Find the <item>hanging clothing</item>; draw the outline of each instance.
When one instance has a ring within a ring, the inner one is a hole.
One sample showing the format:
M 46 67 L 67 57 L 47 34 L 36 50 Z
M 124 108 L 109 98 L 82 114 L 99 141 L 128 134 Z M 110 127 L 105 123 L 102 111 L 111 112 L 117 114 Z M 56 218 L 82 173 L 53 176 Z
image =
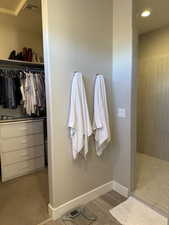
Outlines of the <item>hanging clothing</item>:
M 33 75 L 29 72 L 30 73 L 25 72 L 26 77 L 25 86 L 25 101 L 24 105 L 26 110 L 26 113 L 31 116 L 33 114 L 35 114 L 36 110 L 35 108 L 37 104 L 36 99 L 35 87 L 34 84 L 33 79 Z
M 3 103 L 3 88 L 4 90 L 3 85 L 3 78 L 4 77 L 0 76 L 0 105 L 4 104 Z
M 34 74 L 30 72 L 24 72 L 24 76 L 21 81 L 21 88 L 20 88 L 22 95 L 23 103 L 26 113 L 31 116 L 33 114 L 39 115 L 41 112 L 45 111 L 46 105 L 45 86 L 43 75 L 41 74 L 36 73 Z
M 96 150 L 97 155 L 100 156 L 101 156 L 108 143 L 111 141 L 111 136 L 109 122 L 109 117 L 107 100 L 105 84 L 105 81 L 103 75 L 97 75 L 95 82 L 94 99 L 94 113 L 93 124 L 93 128 L 95 132 Z
M 25 108 L 25 113 L 30 116 L 40 116 L 45 114 L 46 112 L 46 106 L 45 85 L 45 81 L 44 74 L 41 72 L 31 73 L 33 72 L 28 72 L 17 70 L 0 69 L 0 103 L 4 108 L 15 109 L 19 106 L 17 105 L 23 105 L 24 110 Z
M 70 111 L 69 115 L 68 126 L 70 129 L 70 135 L 72 142 L 72 146 L 73 158 L 76 159 L 79 153 L 84 149 L 84 156 L 86 159 L 86 156 L 88 152 L 88 141 L 89 135 L 90 137 L 92 133 L 92 129 L 91 122 L 89 116 L 89 114 L 87 102 L 85 89 L 83 79 L 82 73 L 78 72 L 77 71 L 74 75 L 72 85 L 71 96 Z
M 20 82 L 19 78 L 17 78 L 11 71 L 8 75 L 8 73 L 3 73 L 1 70 L 0 77 L 0 103 L 4 108 L 15 109 L 16 109 L 19 104 L 20 106 L 21 96 L 22 98 L 20 91 Z
M 46 101 L 45 88 L 45 84 L 44 79 L 42 75 L 43 74 L 35 74 L 34 78 L 35 80 L 36 87 L 37 101 L 37 105 L 40 111 L 41 108 L 43 110 L 44 109 L 46 105 Z
M 21 104 L 22 96 L 20 88 L 21 85 L 20 78 L 19 76 L 15 77 L 14 76 L 15 88 L 15 93 L 16 107 Z

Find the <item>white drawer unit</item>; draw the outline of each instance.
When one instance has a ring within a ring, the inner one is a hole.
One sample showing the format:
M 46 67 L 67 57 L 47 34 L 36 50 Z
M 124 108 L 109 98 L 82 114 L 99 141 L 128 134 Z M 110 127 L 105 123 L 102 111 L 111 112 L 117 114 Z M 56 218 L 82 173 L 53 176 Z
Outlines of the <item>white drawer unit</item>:
M 44 156 L 44 145 L 39 145 L 41 146 L 33 147 L 16 151 L 8 152 L 2 152 L 1 157 L 1 162 L 2 166 L 7 166 L 11 164 L 13 164 L 19 162 L 25 161 L 31 159 L 39 157 Z
M 36 158 L 34 159 L 21 162 L 20 162 L 6 166 L 2 168 L 2 182 L 4 182 L 17 177 L 31 173 L 36 170 L 40 169 L 44 167 L 44 157 L 39 157 L 41 158 Z
M 28 121 L 13 122 L 5 123 L 0 124 L 0 142 L 1 164 L 1 168 L 2 180 L 3 182 L 14 178 L 31 173 L 37 170 L 45 167 L 44 158 L 44 139 L 43 120 L 32 120 Z
M 34 146 L 36 146 L 44 144 L 44 138 L 43 134 L 33 134 L 31 135 L 25 136 L 13 138 L 6 139 L 2 139 L 0 142 L 0 146 L 1 152 L 5 152 L 14 151 L 22 149 L 27 148 Z
M 43 124 L 42 121 L 36 121 L 32 122 L 26 121 L 28 122 L 20 123 L 22 122 L 18 123 L 17 122 L 1 124 L 0 129 L 0 134 L 1 138 L 5 138 L 20 137 L 27 135 L 32 134 L 42 133 L 43 128 Z

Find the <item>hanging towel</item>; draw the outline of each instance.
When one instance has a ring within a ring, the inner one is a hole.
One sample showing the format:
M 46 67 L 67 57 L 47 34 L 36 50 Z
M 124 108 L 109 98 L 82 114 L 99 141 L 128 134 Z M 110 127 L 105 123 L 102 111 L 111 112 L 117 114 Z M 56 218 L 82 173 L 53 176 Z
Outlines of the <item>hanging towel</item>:
M 68 126 L 70 129 L 70 134 L 72 141 L 72 146 L 73 158 L 76 159 L 79 153 L 84 149 L 84 153 L 85 159 L 88 152 L 88 138 L 92 133 L 92 128 L 88 110 L 86 95 L 85 90 L 82 73 L 78 72 L 75 72 L 72 84 L 71 97 L 70 112 L 69 117 Z
M 107 99 L 106 94 L 105 81 L 103 75 L 97 75 L 95 82 L 94 104 L 94 113 L 93 124 L 93 128 L 95 132 L 96 150 L 96 152 L 98 156 L 101 156 L 108 143 L 111 141 L 111 136 L 109 122 L 109 117 Z

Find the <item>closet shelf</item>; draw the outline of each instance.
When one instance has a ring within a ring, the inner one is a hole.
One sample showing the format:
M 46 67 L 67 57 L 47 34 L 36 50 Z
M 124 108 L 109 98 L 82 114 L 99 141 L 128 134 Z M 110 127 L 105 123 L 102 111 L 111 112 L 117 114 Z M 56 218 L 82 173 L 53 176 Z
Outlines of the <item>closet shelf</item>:
M 27 61 L 11 60 L 7 59 L 6 60 L 2 59 L 0 59 L 0 65 L 3 64 L 13 65 L 26 66 L 35 66 L 44 67 L 44 63 L 29 62 Z

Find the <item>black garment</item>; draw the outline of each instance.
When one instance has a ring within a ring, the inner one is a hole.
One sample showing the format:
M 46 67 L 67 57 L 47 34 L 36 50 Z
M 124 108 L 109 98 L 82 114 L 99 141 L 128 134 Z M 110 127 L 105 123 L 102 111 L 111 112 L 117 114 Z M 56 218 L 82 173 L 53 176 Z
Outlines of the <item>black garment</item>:
M 0 76 L 0 105 L 4 104 L 3 103 L 3 77 Z
M 20 82 L 19 78 L 12 76 L 12 74 L 5 74 L 2 76 L 0 76 L 0 104 L 3 105 L 4 108 L 15 109 L 16 109 L 19 104 L 20 106 L 20 104 L 22 97 L 20 89 Z
M 21 90 L 20 89 L 21 85 L 20 80 L 18 77 L 15 77 L 14 80 L 15 89 L 15 93 L 16 105 L 20 105 L 22 98 Z
M 15 87 L 13 79 L 10 77 L 5 77 L 5 85 L 4 96 L 4 100 L 3 104 L 4 108 L 15 109 L 16 107 L 16 103 L 14 94 L 15 90 Z
M 8 96 L 7 98 L 8 95 L 7 90 L 8 88 L 7 77 L 3 77 L 2 88 L 2 104 L 4 108 L 7 108 L 8 102 Z

